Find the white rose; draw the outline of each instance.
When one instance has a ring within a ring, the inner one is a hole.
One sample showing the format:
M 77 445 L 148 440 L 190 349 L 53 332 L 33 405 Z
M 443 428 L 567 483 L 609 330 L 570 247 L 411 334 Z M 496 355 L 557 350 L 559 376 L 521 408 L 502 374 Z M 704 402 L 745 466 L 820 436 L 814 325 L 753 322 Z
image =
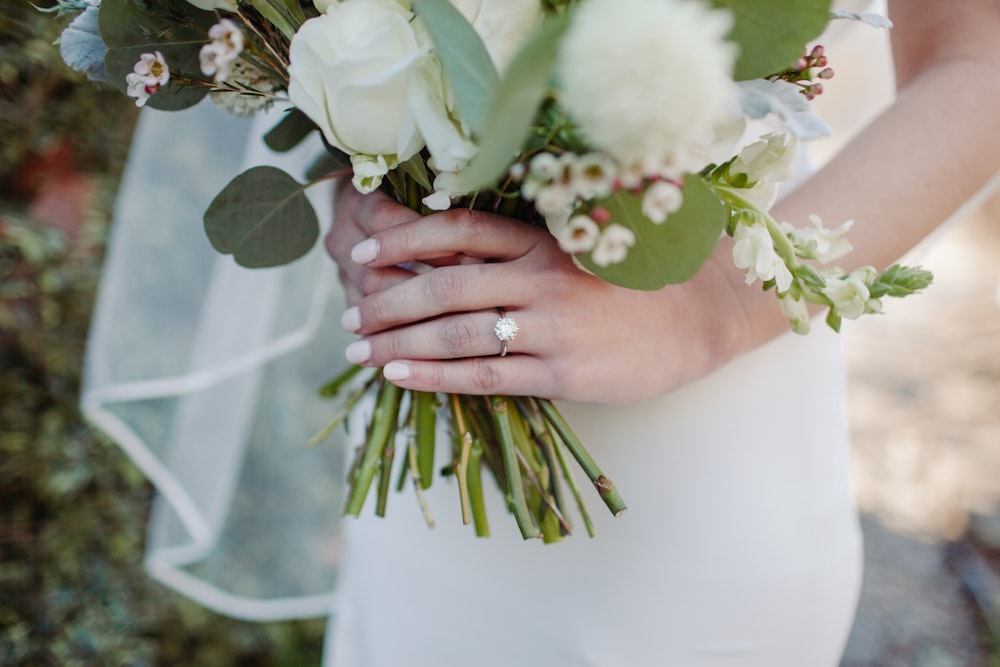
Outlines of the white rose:
M 462 13 L 482 39 L 498 71 L 502 73 L 533 28 L 540 22 L 542 15 L 540 0 L 451 0 L 452 4 Z
M 438 61 L 431 56 L 431 44 L 426 35 L 414 29 L 412 13 L 394 0 L 349 0 L 330 4 L 325 14 L 306 21 L 291 41 L 288 94 L 290 101 L 318 125 L 329 143 L 351 155 L 386 156 L 387 161 L 409 159 L 426 145 L 442 169 L 455 170 L 472 155 L 471 144 L 462 136 L 447 108 L 445 86 Z
M 483 41 L 497 69 L 502 73 L 529 33 L 539 22 L 542 16 L 540 0 L 450 0 L 469 22 Z M 325 13 L 329 7 L 344 0 L 314 0 L 314 4 L 318 11 Z M 410 9 L 410 3 L 406 0 L 396 0 L 405 9 Z

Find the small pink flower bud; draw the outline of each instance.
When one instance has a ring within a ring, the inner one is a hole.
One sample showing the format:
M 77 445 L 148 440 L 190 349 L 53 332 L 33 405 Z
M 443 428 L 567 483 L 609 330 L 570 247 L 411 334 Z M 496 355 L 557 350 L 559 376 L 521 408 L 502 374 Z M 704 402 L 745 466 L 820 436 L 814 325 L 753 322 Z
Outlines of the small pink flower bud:
M 609 211 L 606 207 L 598 206 L 591 211 L 590 216 L 593 220 L 599 224 L 603 224 L 609 221 L 611 216 Z

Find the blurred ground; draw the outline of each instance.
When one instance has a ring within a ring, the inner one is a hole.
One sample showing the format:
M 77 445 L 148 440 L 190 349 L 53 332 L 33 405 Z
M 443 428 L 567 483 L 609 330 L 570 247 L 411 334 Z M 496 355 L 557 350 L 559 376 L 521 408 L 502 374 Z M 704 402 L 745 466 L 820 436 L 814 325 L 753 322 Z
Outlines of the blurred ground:
M 1000 275 L 1000 203 L 998 199 L 938 232 L 912 259 L 936 272 L 935 285 L 921 296 L 887 304 L 888 315 L 856 323 L 849 333 L 850 415 L 854 436 L 854 476 L 857 498 L 864 515 L 866 570 L 860 609 L 843 667 L 995 667 L 1000 661 L 987 627 L 952 566 L 950 539 L 976 544 L 985 557 L 995 557 L 996 548 L 988 548 L 984 527 L 1000 508 Z M 970 537 L 969 515 L 980 518 Z

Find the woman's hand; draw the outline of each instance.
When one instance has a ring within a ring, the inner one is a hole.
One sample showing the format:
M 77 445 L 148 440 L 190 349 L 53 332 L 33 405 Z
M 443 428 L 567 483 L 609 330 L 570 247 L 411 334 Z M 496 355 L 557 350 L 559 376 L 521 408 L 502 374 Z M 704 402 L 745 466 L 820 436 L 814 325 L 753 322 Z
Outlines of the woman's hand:
M 691 282 L 648 293 L 613 286 L 579 269 L 546 230 L 498 216 L 462 209 L 421 217 L 380 194 L 361 196 L 346 189 L 339 194 L 336 223 L 326 244 L 341 268 L 351 307 L 344 313 L 344 327 L 363 336 L 346 351 L 350 362 L 383 367 L 386 378 L 405 388 L 455 393 L 521 395 L 606 403 L 634 401 L 662 393 L 704 374 L 744 349 L 748 344 L 744 312 L 733 288 L 747 292 L 724 247 Z M 506 357 L 500 357 L 501 343 L 493 332 L 499 307 L 521 327 Z M 413 262 L 441 264 L 420 273 L 398 267 Z M 767 304 L 777 312 L 772 296 Z

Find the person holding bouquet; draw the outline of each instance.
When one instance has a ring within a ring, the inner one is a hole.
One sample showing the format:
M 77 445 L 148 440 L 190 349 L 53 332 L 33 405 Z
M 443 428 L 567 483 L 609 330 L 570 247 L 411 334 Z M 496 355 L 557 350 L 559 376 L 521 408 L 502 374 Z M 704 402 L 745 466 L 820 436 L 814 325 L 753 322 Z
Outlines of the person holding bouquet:
M 655 665 L 767 667 L 837 665 L 850 628 L 861 576 L 859 529 L 849 483 L 840 340 L 817 327 L 808 337 L 788 333 L 789 319 L 765 290 L 746 289 L 747 273 L 733 265 L 738 240 L 725 239 L 691 281 L 648 292 L 617 287 L 582 269 L 547 231 L 503 216 L 458 208 L 422 216 L 379 192 L 362 195 L 343 182 L 336 191 L 334 228 L 325 239 L 349 298 L 342 325 L 360 337 L 346 353 L 351 362 L 383 369 L 384 378 L 406 389 L 467 394 L 533 395 L 561 401 L 562 412 L 629 498 L 630 512 L 617 519 L 597 515 L 598 538 L 569 540 L 553 547 L 523 542 L 514 530 L 497 531 L 486 541 L 444 520 L 431 532 L 422 523 L 416 501 L 399 499 L 386 519 L 363 519 L 346 525 L 346 567 L 328 641 L 328 665 Z M 1000 172 L 1000 81 L 992 73 L 1000 52 L 1000 5 L 991 0 L 894 2 L 889 6 L 898 97 L 827 165 L 778 201 L 771 213 L 778 220 L 855 220 L 853 261 L 885 267 L 915 245 Z M 452 490 L 443 484 L 427 493 L 437 516 L 449 515 Z M 517 321 L 517 336 L 501 342 L 492 327 L 501 316 Z

